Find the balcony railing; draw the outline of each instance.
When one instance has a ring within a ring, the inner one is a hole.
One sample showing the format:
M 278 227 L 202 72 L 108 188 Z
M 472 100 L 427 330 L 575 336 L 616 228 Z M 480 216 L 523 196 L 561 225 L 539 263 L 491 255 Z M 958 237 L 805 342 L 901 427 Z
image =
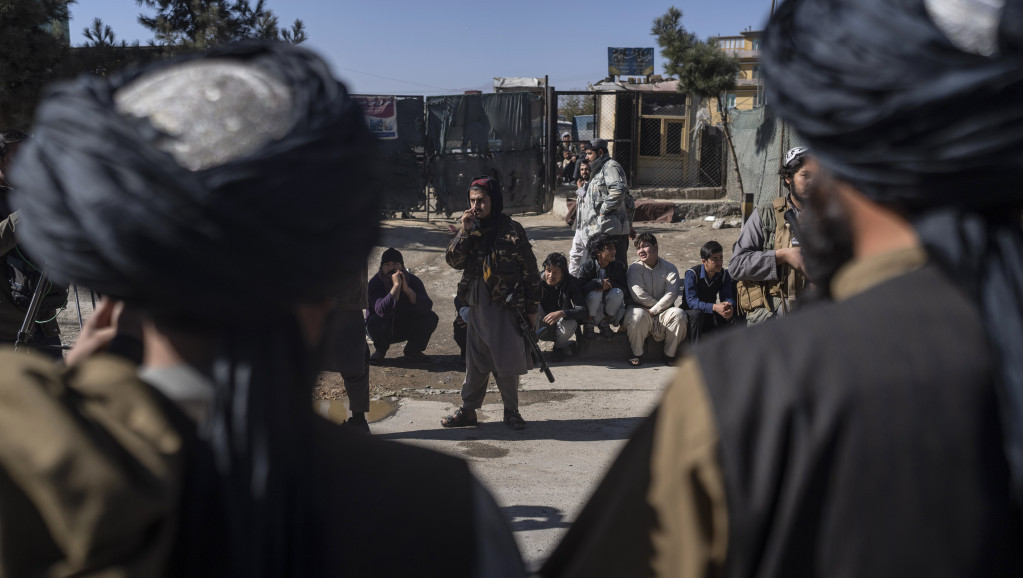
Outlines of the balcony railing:
M 740 58 L 760 58 L 760 50 L 748 49 L 722 48 L 721 50 L 727 54 L 731 56 L 736 56 Z
M 744 87 L 755 86 L 762 84 L 763 78 L 757 78 L 749 79 L 741 78 L 736 80 L 736 86 L 740 86 Z

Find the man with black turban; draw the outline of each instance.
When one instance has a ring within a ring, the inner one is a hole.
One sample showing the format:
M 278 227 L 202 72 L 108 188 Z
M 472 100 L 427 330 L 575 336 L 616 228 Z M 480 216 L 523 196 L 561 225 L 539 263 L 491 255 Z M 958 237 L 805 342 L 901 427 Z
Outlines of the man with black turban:
M 768 26 L 764 38 L 767 103 L 805 139 L 826 173 L 811 190 L 800 222 L 807 269 L 822 294 L 819 301 L 779 321 L 722 337 L 711 348 L 695 347 L 652 416 L 639 429 L 542 572 L 542 576 L 1019 576 L 1023 567 L 1021 504 L 1023 493 L 1023 245 L 1023 106 L 1023 0 L 786 0 Z
M 533 368 L 533 360 L 521 333 L 514 309 L 528 317 L 529 327 L 536 327 L 536 316 L 541 296 L 540 280 L 536 260 L 524 228 L 503 212 L 503 197 L 499 180 L 483 175 L 471 181 L 467 195 L 469 208 L 462 215 L 460 229 L 447 246 L 446 261 L 452 267 L 463 272 L 457 291 L 458 298 L 469 307 L 466 338 L 466 373 L 461 392 L 462 406 L 440 422 L 445 427 L 477 426 L 476 410 L 483 405 L 490 373 L 494 374 L 504 407 L 503 422 L 512 429 L 521 430 L 527 426 L 518 409 L 519 376 Z
M 373 142 L 360 109 L 318 56 L 287 44 L 255 43 L 218 48 L 205 54 L 104 80 L 88 76 L 54 87 L 39 108 L 34 139 L 20 151 L 14 206 L 22 211 L 23 243 L 48 263 L 55 279 L 77 281 L 105 295 L 62 372 L 36 358 L 0 352 L 0 574 L 7 576 L 436 576 L 523 575 L 521 561 L 499 511 L 462 461 L 427 451 L 376 440 L 325 421 L 313 413 L 311 399 L 322 336 L 342 284 L 362 271 L 377 232 Z M 111 352 L 126 352 L 129 338 L 118 330 L 130 312 L 141 313 L 142 368 Z M 408 480 L 415 480 L 417 493 L 406 492 Z

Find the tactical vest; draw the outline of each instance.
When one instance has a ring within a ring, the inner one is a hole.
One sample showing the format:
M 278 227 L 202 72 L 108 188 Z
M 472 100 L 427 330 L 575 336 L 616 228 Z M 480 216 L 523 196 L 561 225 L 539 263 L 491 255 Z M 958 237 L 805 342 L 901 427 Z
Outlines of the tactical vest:
M 763 296 L 768 295 L 786 300 L 798 297 L 806 286 L 806 279 L 804 275 L 790 266 L 779 264 L 778 280 L 770 282 L 744 281 L 737 281 L 737 294 L 739 307 L 744 314 L 764 306 L 773 311 L 773 304 Z M 785 213 L 788 209 L 786 197 L 777 197 L 769 204 L 763 204 L 758 209 L 765 240 L 762 250 L 766 251 L 782 248 L 792 248 L 793 235 L 789 225 L 785 220 Z

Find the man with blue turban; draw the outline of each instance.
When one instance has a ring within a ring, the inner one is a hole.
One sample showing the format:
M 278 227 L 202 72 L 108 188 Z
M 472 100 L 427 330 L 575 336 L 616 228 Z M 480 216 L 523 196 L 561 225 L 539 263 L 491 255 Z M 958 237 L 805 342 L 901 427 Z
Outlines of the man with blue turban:
M 325 332 L 340 292 L 353 277 L 362 286 L 367 255 L 377 235 L 374 143 L 359 107 L 318 56 L 287 44 L 250 42 L 103 80 L 88 76 L 54 87 L 39 109 L 33 140 L 20 151 L 14 206 L 21 211 L 23 242 L 59 280 L 76 282 L 105 294 L 62 372 L 37 357 L 0 352 L 0 574 L 7 576 L 433 576 L 522 575 L 522 564 L 499 510 L 462 461 L 419 449 L 380 441 L 328 422 L 313 413 L 311 397 Z M 124 332 L 130 312 L 142 317 L 139 343 Z M 141 352 L 141 367 L 125 358 Z M 406 492 L 408 480 L 415 480 L 417 493 Z
M 805 140 L 821 166 L 798 223 L 807 271 L 818 291 L 817 302 L 791 315 L 693 349 L 656 411 L 638 430 L 541 574 L 545 576 L 1018 576 L 1023 566 L 1023 298 L 1023 105 L 1023 0 L 786 0 L 770 22 L 763 38 L 767 104 Z

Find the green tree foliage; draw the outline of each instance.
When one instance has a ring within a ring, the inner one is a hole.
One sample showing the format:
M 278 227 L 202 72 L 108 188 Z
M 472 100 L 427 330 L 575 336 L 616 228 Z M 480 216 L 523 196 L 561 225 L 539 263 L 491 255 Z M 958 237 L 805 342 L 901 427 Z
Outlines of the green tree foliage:
M 569 95 L 562 98 L 559 103 L 560 104 L 558 112 L 560 117 L 564 117 L 564 119 L 573 122 L 576 115 L 589 115 L 594 114 L 595 107 L 594 98 L 582 95 Z
M 725 92 L 734 88 L 736 76 L 739 70 L 739 62 L 737 58 L 724 53 L 711 41 L 702 41 L 693 33 L 686 30 L 682 23 L 683 12 L 673 6 L 663 15 L 655 19 L 651 31 L 661 49 L 661 54 L 667 61 L 665 68 L 667 74 L 677 77 L 680 91 L 700 98 L 717 97 L 720 106 L 720 95 Z
M 95 18 L 91 26 L 83 29 L 83 34 L 88 41 L 82 46 L 93 48 L 125 47 L 129 45 L 123 40 L 119 43 L 116 42 L 116 36 L 110 26 L 104 24 L 100 18 Z
M 276 15 L 265 6 L 265 0 L 256 0 L 255 7 L 247 0 L 135 0 L 138 6 L 155 11 L 153 15 L 142 14 L 137 21 L 155 35 L 150 44 L 162 46 L 175 46 L 197 51 L 204 51 L 222 44 L 245 39 L 278 39 L 298 44 L 308 39 L 303 23 L 297 19 L 290 29 L 280 29 Z
M 45 84 L 59 76 L 61 63 L 69 49 L 69 40 L 62 35 L 61 28 L 57 23 L 67 20 L 69 2 L 65 0 L 0 0 L 0 128 L 18 128 L 27 129 L 40 93 Z

